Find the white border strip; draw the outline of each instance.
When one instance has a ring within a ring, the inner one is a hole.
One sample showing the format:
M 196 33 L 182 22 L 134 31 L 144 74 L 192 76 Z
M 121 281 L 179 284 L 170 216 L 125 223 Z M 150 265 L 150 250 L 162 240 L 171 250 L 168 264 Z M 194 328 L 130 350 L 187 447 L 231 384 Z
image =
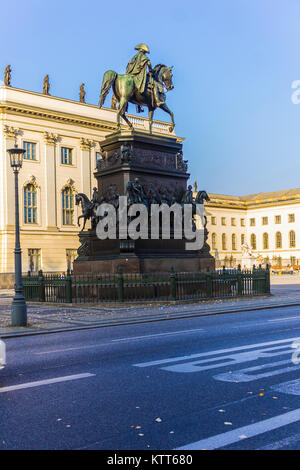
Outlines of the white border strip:
M 235 430 L 220 434 L 194 442 L 178 448 L 174 450 L 211 450 L 220 448 L 240 441 L 246 438 L 250 438 L 295 422 L 300 421 L 300 408 L 290 412 L 246 426 L 235 429 Z

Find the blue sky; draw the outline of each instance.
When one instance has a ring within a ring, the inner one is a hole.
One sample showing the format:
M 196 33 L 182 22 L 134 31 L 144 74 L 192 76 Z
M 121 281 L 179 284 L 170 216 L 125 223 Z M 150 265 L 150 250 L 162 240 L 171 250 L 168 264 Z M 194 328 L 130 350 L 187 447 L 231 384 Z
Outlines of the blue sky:
M 300 106 L 292 103 L 292 82 L 300 79 L 300 0 L 163 0 L 140 1 L 64 0 L 11 0 L 1 4 L 0 61 L 1 76 L 8 62 L 12 67 L 12 86 L 41 92 L 43 77 L 49 73 L 52 95 L 78 100 L 79 84 L 86 82 L 86 101 L 97 105 L 103 73 L 110 68 L 123 74 L 137 43 L 144 42 L 149 46 L 151 64 L 163 63 L 174 66 L 174 90 L 167 93 L 167 104 L 175 113 L 176 133 L 184 138 L 184 158 L 188 159 L 192 182 L 197 179 L 198 188 L 211 192 L 238 195 L 300 187 Z M 168 121 L 170 117 L 161 111 L 156 111 L 154 118 Z M 131 104 L 129 111 L 135 113 L 135 107 Z

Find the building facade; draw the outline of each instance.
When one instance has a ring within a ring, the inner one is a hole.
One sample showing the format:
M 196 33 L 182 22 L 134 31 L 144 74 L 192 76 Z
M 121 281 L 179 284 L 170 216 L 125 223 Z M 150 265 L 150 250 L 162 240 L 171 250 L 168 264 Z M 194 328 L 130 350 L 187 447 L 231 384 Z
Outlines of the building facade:
M 300 188 L 288 190 L 256 194 L 242 197 L 213 194 L 209 194 L 210 201 L 206 203 L 207 223 L 209 234 L 208 242 L 211 248 L 211 252 L 216 258 L 218 266 L 234 267 L 242 263 L 242 244 L 248 244 L 258 264 L 268 263 L 273 266 L 294 266 L 300 264 Z
M 91 198 L 96 181 L 93 176 L 96 166 L 97 159 L 102 157 L 100 145 L 106 135 L 116 131 L 116 111 L 105 108 L 100 109 L 96 106 L 5 86 L 0 86 L 0 114 L 1 118 L 0 137 L 0 274 L 14 273 L 15 214 L 14 203 L 14 177 L 7 150 L 16 144 L 25 150 L 23 166 L 19 174 L 20 234 L 21 239 L 23 272 L 42 270 L 48 272 L 64 272 L 68 267 L 72 267 L 72 261 L 76 257 L 79 244 L 77 219 L 82 210 L 75 203 L 75 193 L 84 193 Z M 132 116 L 128 116 L 136 129 L 148 131 L 149 126 L 148 119 Z M 154 133 L 170 135 L 168 123 L 156 121 L 152 124 Z

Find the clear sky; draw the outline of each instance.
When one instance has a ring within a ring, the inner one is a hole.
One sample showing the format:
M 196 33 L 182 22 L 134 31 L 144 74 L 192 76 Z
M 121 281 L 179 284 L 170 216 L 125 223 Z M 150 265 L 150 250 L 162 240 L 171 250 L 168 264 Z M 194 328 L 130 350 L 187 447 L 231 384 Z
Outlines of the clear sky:
M 12 65 L 12 86 L 35 91 L 42 91 L 43 76 L 49 73 L 52 95 L 77 100 L 80 83 L 86 82 L 86 101 L 97 105 L 103 74 L 108 68 L 124 74 L 128 60 L 135 54 L 134 45 L 144 41 L 149 47 L 151 64 L 163 63 L 174 68 L 174 90 L 167 93 L 167 104 L 174 111 L 177 135 L 184 137 L 184 157 L 189 160 L 190 181 L 198 180 L 198 188 L 211 192 L 238 195 L 300 187 L 300 106 L 292 103 L 292 82 L 300 79 L 300 0 L 166 0 L 132 1 L 72 0 L 1 0 L 0 65 L 2 78 L 6 64 Z M 169 121 L 169 116 L 158 110 L 153 118 Z M 135 107 L 131 104 L 128 111 L 135 114 Z M 110 96 L 105 104 L 110 105 Z

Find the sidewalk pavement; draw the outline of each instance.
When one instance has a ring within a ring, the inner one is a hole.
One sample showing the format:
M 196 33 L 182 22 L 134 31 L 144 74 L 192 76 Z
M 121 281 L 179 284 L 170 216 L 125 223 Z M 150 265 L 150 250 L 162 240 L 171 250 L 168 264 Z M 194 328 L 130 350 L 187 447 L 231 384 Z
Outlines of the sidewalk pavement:
M 146 322 L 153 321 L 213 315 L 288 306 L 300 305 L 300 279 L 299 283 L 289 284 L 275 284 L 270 287 L 272 295 L 255 297 L 209 300 L 185 303 L 151 302 L 140 304 L 97 304 L 90 305 L 84 304 L 80 305 L 70 304 L 50 304 L 27 302 L 28 327 L 10 327 L 11 311 L 11 306 L 13 291 L 0 291 L 0 337 L 4 338 L 34 334 L 39 334 L 70 330 L 75 330 Z

